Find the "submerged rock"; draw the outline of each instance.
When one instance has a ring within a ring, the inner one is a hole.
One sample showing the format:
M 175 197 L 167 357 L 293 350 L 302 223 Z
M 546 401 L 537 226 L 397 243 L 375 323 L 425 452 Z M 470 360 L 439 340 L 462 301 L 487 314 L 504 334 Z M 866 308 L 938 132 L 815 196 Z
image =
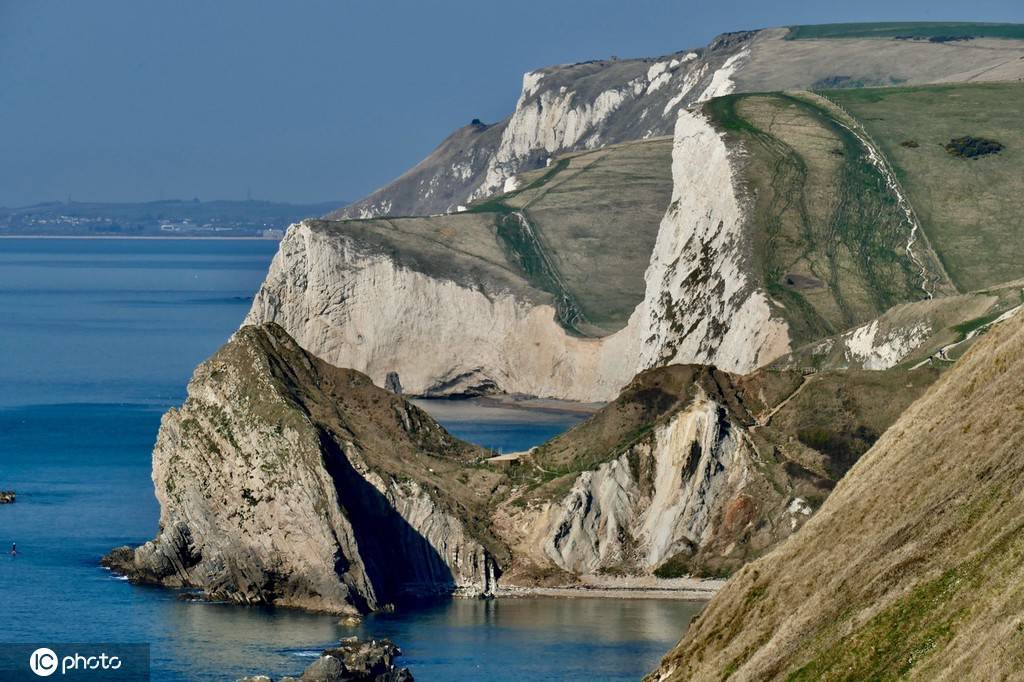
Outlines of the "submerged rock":
M 402 654 L 399 648 L 388 639 L 380 640 L 362 641 L 355 637 L 343 639 L 338 646 L 325 650 L 319 658 L 308 666 L 298 678 L 290 677 L 282 678 L 281 682 L 292 680 L 300 680 L 304 682 L 413 682 L 413 676 L 407 668 L 399 668 L 395 666 L 394 659 Z M 271 678 L 262 675 L 242 678 L 237 682 L 272 682 Z

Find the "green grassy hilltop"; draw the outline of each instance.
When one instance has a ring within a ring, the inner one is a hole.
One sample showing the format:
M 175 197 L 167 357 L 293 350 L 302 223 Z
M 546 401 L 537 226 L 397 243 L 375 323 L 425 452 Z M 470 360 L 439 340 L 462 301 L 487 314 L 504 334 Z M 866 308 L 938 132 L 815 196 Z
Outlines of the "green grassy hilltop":
M 850 38 L 887 38 L 940 39 L 954 37 L 1024 39 L 1024 24 L 957 22 L 879 22 L 877 23 L 846 23 L 790 26 L 786 40 Z
M 826 94 L 858 119 L 894 167 L 923 226 L 944 267 L 960 290 L 969 291 L 1024 277 L 1024 141 L 1024 83 L 983 83 L 899 88 L 831 91 Z M 945 148 L 954 139 L 966 136 L 997 141 L 1004 147 L 999 152 L 971 158 L 956 155 Z

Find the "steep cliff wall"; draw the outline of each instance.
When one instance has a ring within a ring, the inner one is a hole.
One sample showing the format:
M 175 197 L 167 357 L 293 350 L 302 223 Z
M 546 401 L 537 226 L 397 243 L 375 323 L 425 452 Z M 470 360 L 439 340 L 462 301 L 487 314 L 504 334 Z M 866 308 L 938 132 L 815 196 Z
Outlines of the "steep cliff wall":
M 454 440 L 419 410 L 355 372 L 332 368 L 305 354 L 279 326 L 244 327 L 219 352 L 195 371 L 185 405 L 164 415 L 153 456 L 153 479 L 161 510 L 159 536 L 137 549 L 121 548 L 107 557 L 106 564 L 138 581 L 198 588 L 211 597 L 245 603 L 265 603 L 330 611 L 373 610 L 409 597 L 457 592 L 488 593 L 493 587 L 497 572 L 486 534 L 476 536 L 468 527 L 483 528 L 471 487 L 495 478 L 485 471 L 456 481 L 454 471 L 479 453 L 472 447 Z
M 431 252 L 430 268 L 421 259 L 401 258 L 401 244 L 374 245 L 365 235 L 379 230 L 350 223 L 302 223 L 289 229 L 245 323 L 279 322 L 308 350 L 332 364 L 364 371 L 382 386 L 389 372 L 397 372 L 404 388 L 412 394 L 449 394 L 493 390 L 591 401 L 610 399 L 638 371 L 670 362 L 712 363 L 728 371 L 746 372 L 789 351 L 787 329 L 751 272 L 744 204 L 735 185 L 734 154 L 702 113 L 681 111 L 675 127 L 672 154 L 672 202 L 662 220 L 645 277 L 645 294 L 623 329 L 597 340 L 569 334 L 558 322 L 549 296 L 503 270 L 501 283 L 475 265 L 454 266 L 469 247 Z M 438 233 L 463 231 L 470 214 L 436 218 Z M 496 237 L 480 231 L 476 243 L 495 243 Z M 492 266 L 500 259 L 491 253 Z
M 664 218 L 646 276 L 647 288 L 645 299 L 630 323 L 636 327 L 638 370 L 672 362 L 713 364 L 726 371 L 747 372 L 789 351 L 787 325 L 774 313 L 753 269 L 746 205 L 740 196 L 733 156 L 722 135 L 701 112 L 681 111 L 676 122 L 673 155 L 673 198 Z
M 563 152 L 598 148 L 610 144 L 671 134 L 678 109 L 733 90 L 733 75 L 749 53 L 748 46 L 756 32 L 741 32 L 720 36 L 705 48 L 685 50 L 658 58 L 595 61 L 549 67 L 526 73 L 515 110 L 508 118 L 493 125 L 474 124 L 455 132 L 420 164 L 371 195 L 330 215 L 334 218 L 363 218 L 387 215 L 425 215 L 452 212 L 474 200 L 510 189 L 517 174 L 544 166 L 553 155 Z
M 610 569 L 646 575 L 679 553 L 693 554 L 717 531 L 726 503 L 741 498 L 753 463 L 753 452 L 740 429 L 728 421 L 724 407 L 700 394 L 687 409 L 654 428 L 651 438 L 630 448 L 613 460 L 578 476 L 570 492 L 543 515 L 543 550 L 557 566 L 573 574 L 591 574 Z
M 528 453 L 498 462 L 485 462 L 491 453 L 454 439 L 426 414 L 356 371 L 331 367 L 302 350 L 278 325 L 242 328 L 221 350 L 196 370 L 184 406 L 165 414 L 153 456 L 153 482 L 162 509 L 158 537 L 140 547 L 115 549 L 103 562 L 135 581 L 199 589 L 209 598 L 338 612 L 375 610 L 423 596 L 493 593 L 500 578 L 505 585 L 564 584 L 601 575 L 677 577 L 684 574 L 721 575 L 764 553 L 801 526 L 834 483 L 934 375 L 934 370 L 818 374 L 808 379 L 793 371 L 763 371 L 744 377 L 697 365 L 672 365 L 642 372 L 614 401 L 579 426 Z

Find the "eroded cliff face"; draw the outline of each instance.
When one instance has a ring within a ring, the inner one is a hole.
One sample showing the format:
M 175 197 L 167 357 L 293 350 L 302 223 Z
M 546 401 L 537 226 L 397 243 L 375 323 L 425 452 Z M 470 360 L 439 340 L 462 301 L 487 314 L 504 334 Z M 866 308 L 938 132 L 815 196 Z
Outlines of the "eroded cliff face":
M 787 323 L 773 313 L 769 300 L 753 272 L 746 224 L 747 211 L 736 184 L 738 174 L 733 157 L 740 151 L 728 149 L 724 138 L 702 113 L 684 110 L 679 114 L 674 133 L 673 168 L 674 196 L 663 220 L 646 278 L 646 298 L 629 324 L 635 327 L 639 370 L 673 362 L 713 364 L 724 370 L 745 373 L 789 351 Z
M 754 92 L 984 80 L 1017 80 L 1022 74 L 1023 41 L 990 39 L 937 43 L 922 41 L 866 39 L 788 40 L 786 27 L 722 34 L 705 47 L 653 58 L 594 61 L 543 68 L 525 74 L 516 108 L 510 116 L 489 126 L 477 121 L 449 135 L 427 158 L 395 180 L 362 199 L 331 214 L 336 218 L 430 215 L 456 211 L 469 202 L 511 188 L 518 173 L 542 167 L 555 154 L 671 134 L 678 109 L 734 92 Z
M 611 396 L 632 374 L 614 340 L 604 341 L 571 336 L 557 323 L 554 306 L 524 299 L 506 290 L 495 290 L 487 283 L 436 278 L 399 264 L 386 254 L 372 252 L 349 237 L 333 235 L 306 223 L 290 228 L 246 319 L 246 324 L 274 321 L 286 328 L 303 347 L 333 365 L 358 369 L 383 386 L 389 373 L 396 372 L 406 393 L 416 395 L 444 395 L 503 391 L 586 400 Z
M 491 453 L 455 439 L 425 413 L 356 371 L 332 367 L 306 352 L 278 325 L 246 326 L 194 373 L 184 405 L 165 414 L 153 454 L 153 479 L 162 514 L 157 538 L 139 547 L 115 549 L 103 563 L 136 581 L 199 589 L 206 597 L 250 604 L 269 604 L 335 612 L 376 610 L 424 596 L 493 594 L 500 580 L 506 585 L 566 584 L 603 576 L 669 577 L 726 574 L 768 550 L 799 528 L 841 475 L 930 380 L 932 370 L 818 374 L 808 378 L 792 370 L 761 371 L 742 377 L 702 365 L 669 365 L 637 375 L 614 401 L 573 429 L 511 460 L 487 461 Z M 902 392 L 879 408 L 880 396 L 890 396 L 894 385 Z
M 476 450 L 453 439 L 417 408 L 373 385 L 364 375 L 327 366 L 305 353 L 279 326 L 244 327 L 219 352 L 195 371 L 185 405 L 164 415 L 153 456 L 153 479 L 161 511 L 159 536 L 135 550 L 120 548 L 105 559 L 108 565 L 139 581 L 200 589 L 209 597 L 244 603 L 263 603 L 337 612 L 375 610 L 405 598 L 432 594 L 487 593 L 493 589 L 496 572 L 492 552 L 466 528 L 477 518 L 472 494 L 462 483 L 445 478 Z
M 558 323 L 553 305 L 474 275 L 446 277 L 397 260 L 387 249 L 375 248 L 347 232 L 341 234 L 309 222 L 290 227 L 245 323 L 278 322 L 309 351 L 331 364 L 366 372 L 381 386 L 394 371 L 409 394 L 438 395 L 500 391 L 587 401 L 609 400 L 639 371 L 671 362 L 714 364 L 728 371 L 747 372 L 789 351 L 788 330 L 751 273 L 745 231 L 746 211 L 736 183 L 735 154 L 702 113 L 683 110 L 678 114 L 672 155 L 673 199 L 660 225 L 656 245 L 645 276 L 646 295 L 623 329 L 599 339 L 572 336 Z M 442 253 L 433 260 L 456 258 Z
M 729 422 L 725 408 L 701 393 L 687 409 L 655 428 L 651 438 L 631 447 L 615 459 L 579 476 L 568 495 L 546 512 L 543 550 L 557 566 L 573 574 L 592 574 L 604 570 L 648 574 L 679 553 L 694 554 L 711 538 L 723 513 L 724 504 L 742 494 L 752 463 L 752 453 L 741 430 Z
M 652 59 L 602 60 L 544 68 L 524 74 L 520 98 L 511 116 L 491 126 L 477 123 L 457 131 L 420 164 L 368 197 L 331 215 L 336 218 L 364 218 L 389 215 L 425 215 L 453 212 L 473 201 L 514 187 L 516 174 L 544 166 L 554 154 L 602 147 L 609 144 L 672 134 L 677 111 L 688 105 L 730 92 L 736 87 L 732 77 L 748 58 L 755 31 L 722 35 L 705 48 L 683 51 Z

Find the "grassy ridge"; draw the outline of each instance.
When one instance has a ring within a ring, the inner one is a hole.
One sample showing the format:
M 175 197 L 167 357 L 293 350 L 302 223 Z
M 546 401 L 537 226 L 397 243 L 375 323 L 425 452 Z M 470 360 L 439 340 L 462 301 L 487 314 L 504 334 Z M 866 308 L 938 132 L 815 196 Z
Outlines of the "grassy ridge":
M 911 36 L 922 39 L 958 36 L 1016 39 L 1024 40 L 1024 24 L 956 22 L 884 22 L 882 23 L 854 23 L 807 25 L 790 26 L 786 40 L 842 38 L 894 38 L 898 36 Z
M 983 83 L 860 90 L 836 90 L 826 93 L 859 120 L 893 166 L 921 222 L 924 231 L 954 283 L 962 291 L 971 291 L 1024 277 L 1024 178 L 1020 171 L 1024 164 L 1024 83 Z M 998 152 L 971 159 L 956 156 L 945 149 L 951 140 L 967 136 L 999 141 L 1003 148 Z
M 781 94 L 731 96 L 711 101 L 706 110 L 718 128 L 726 131 L 747 150 L 742 177 L 753 205 L 752 226 L 753 248 L 766 290 L 781 304 L 797 343 L 826 336 L 879 315 L 894 304 L 921 298 L 913 265 L 903 249 L 910 231 L 884 178 L 869 161 L 858 138 L 832 118 L 830 113 L 806 100 Z

